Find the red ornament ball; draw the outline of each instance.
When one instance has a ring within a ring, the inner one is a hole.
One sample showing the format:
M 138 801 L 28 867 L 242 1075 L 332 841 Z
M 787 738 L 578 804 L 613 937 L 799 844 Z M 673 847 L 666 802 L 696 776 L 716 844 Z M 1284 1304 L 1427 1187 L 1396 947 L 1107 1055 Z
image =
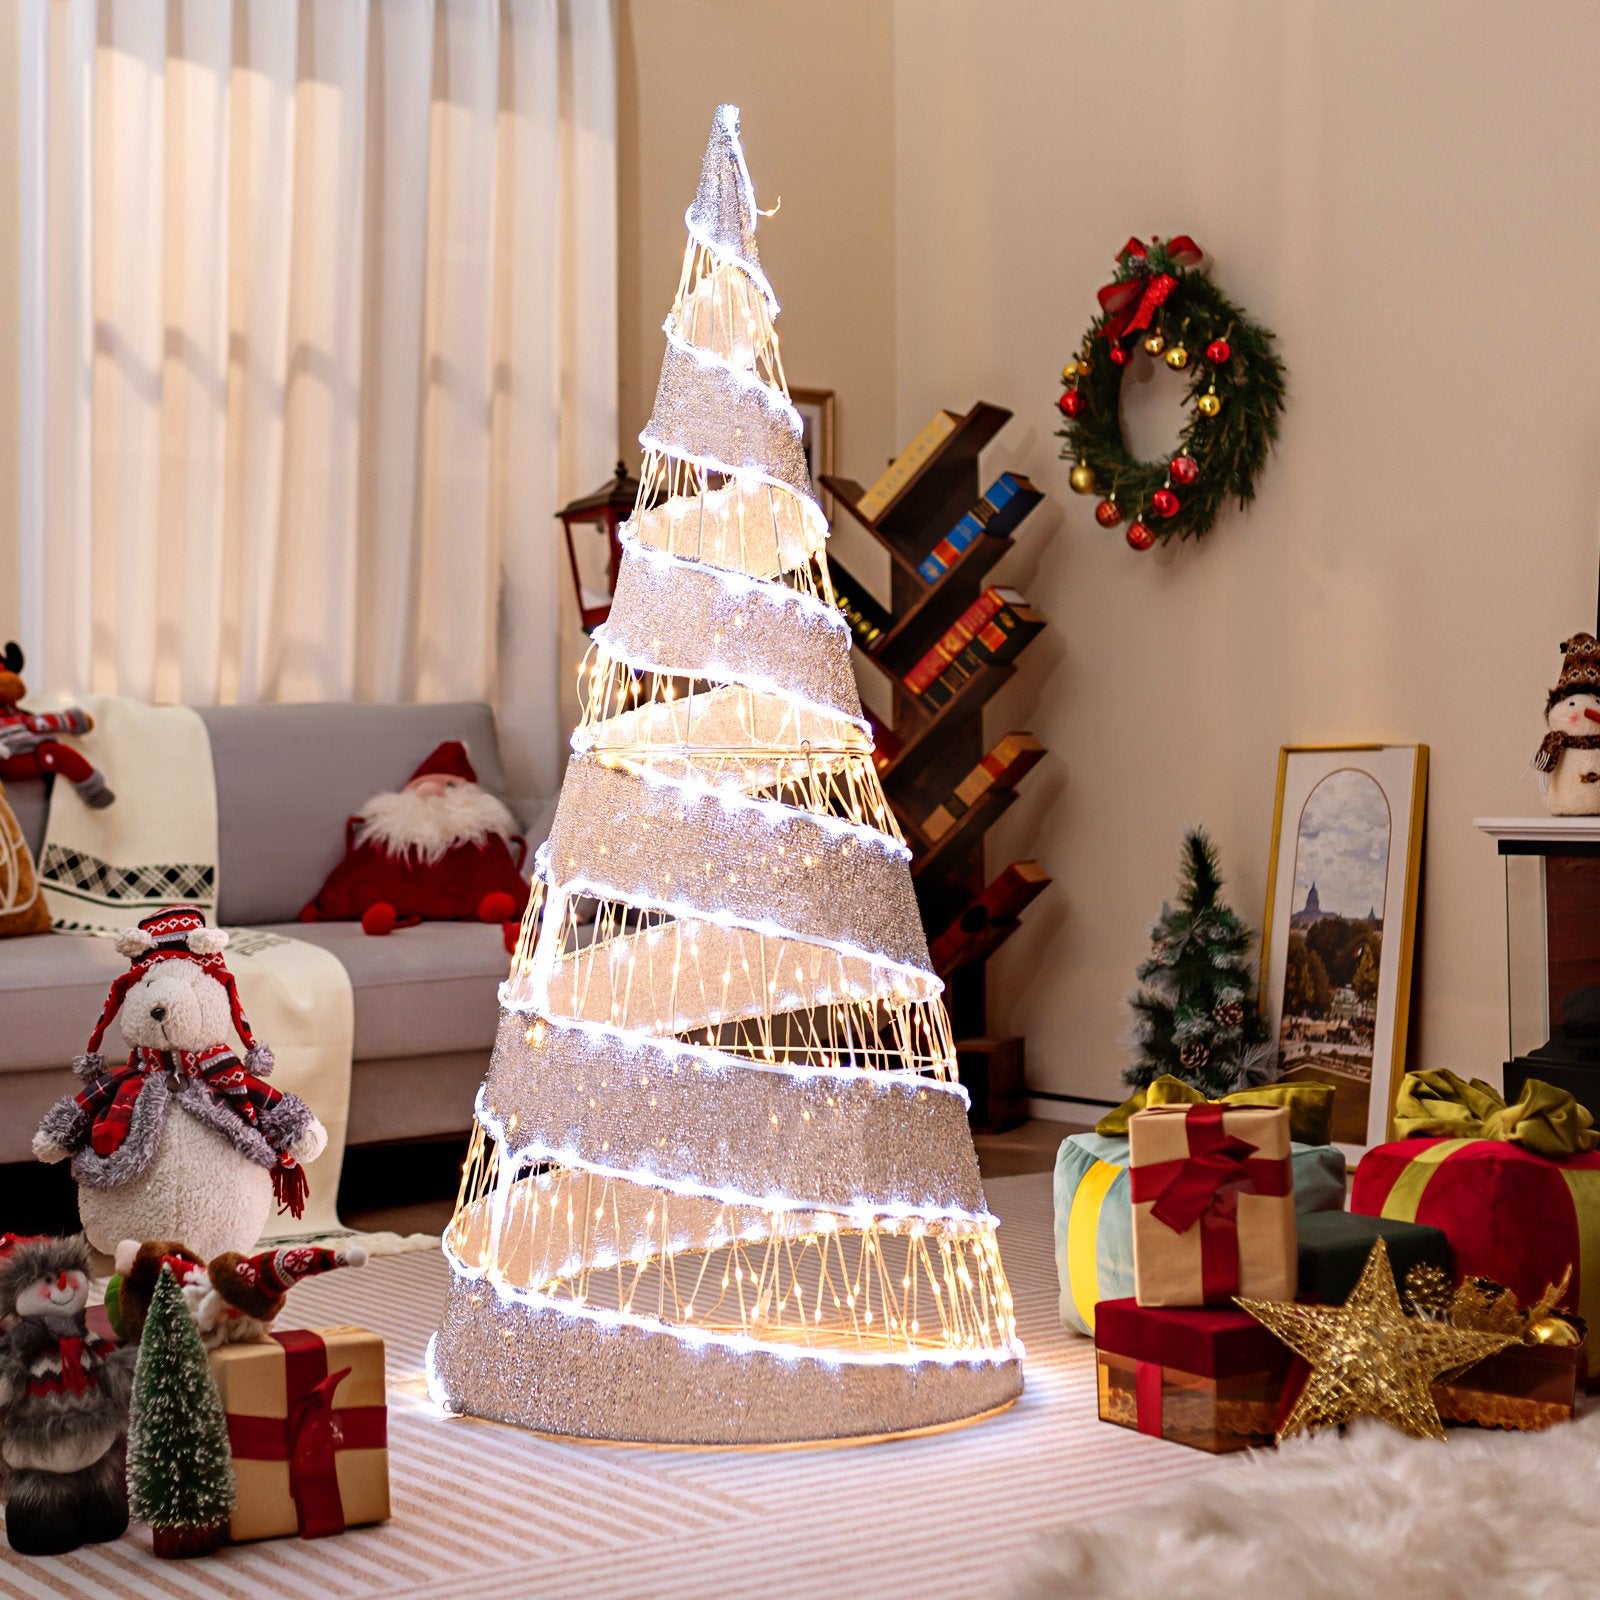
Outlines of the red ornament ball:
M 1172 490 L 1164 487 L 1155 491 L 1151 498 L 1152 509 L 1163 518 L 1169 518 L 1177 514 L 1181 505 L 1179 498 Z
M 1084 406 L 1084 398 L 1076 387 L 1063 392 L 1058 402 L 1059 407 L 1063 414 L 1070 418 L 1076 418 L 1082 413 Z
M 1231 356 L 1231 347 L 1224 339 L 1217 339 L 1208 344 L 1205 354 L 1208 361 L 1215 365 L 1222 365 L 1228 362 Z
M 1119 366 L 1128 364 L 1129 356 L 1127 350 L 1118 345 L 1113 345 L 1110 351 L 1110 359 L 1112 363 Z
M 398 920 L 396 909 L 390 902 L 380 901 L 368 907 L 362 915 L 361 925 L 365 935 L 381 937 L 389 935 L 395 930 Z
M 1095 514 L 1097 520 L 1101 526 L 1108 528 L 1114 527 L 1122 521 L 1123 513 L 1114 501 L 1107 499 L 1100 502 L 1096 507 Z
M 1150 549 L 1155 542 L 1155 533 L 1141 520 L 1136 520 L 1128 526 L 1125 537 L 1129 546 L 1136 550 L 1143 551 Z
M 1169 461 L 1169 474 L 1176 483 L 1186 486 L 1197 481 L 1200 470 L 1198 462 L 1190 455 L 1181 455 Z

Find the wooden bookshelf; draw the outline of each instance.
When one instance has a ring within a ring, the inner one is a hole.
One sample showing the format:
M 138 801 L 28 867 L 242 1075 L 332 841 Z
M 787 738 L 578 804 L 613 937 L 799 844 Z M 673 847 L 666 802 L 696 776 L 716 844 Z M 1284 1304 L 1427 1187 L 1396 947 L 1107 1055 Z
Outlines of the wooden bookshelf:
M 906 687 L 905 675 L 951 629 L 984 590 L 992 569 L 1010 552 L 1027 518 L 1005 536 L 978 535 L 932 583 L 920 575 L 919 566 L 983 495 L 978 457 L 1012 415 L 1003 407 L 979 401 L 875 518 L 859 511 L 865 491 L 855 480 L 824 474 L 822 484 L 888 555 L 890 568 L 889 624 L 881 635 L 853 654 L 887 679 L 892 689 L 892 731 L 902 746 L 879 775 L 913 853 L 913 880 L 930 942 L 957 921 L 986 887 L 985 839 L 991 825 L 1017 798 L 1014 787 L 993 788 L 977 799 L 939 840 L 929 840 L 922 823 L 982 761 L 989 747 L 984 735 L 982 708 L 1017 669 L 1011 662 L 987 662 L 972 673 L 943 705 L 933 705 Z M 1012 918 L 951 967 L 946 994 L 962 1060 L 974 1065 L 972 1122 L 987 1129 L 1009 1126 L 1022 1119 L 1022 1041 L 991 1027 L 986 995 L 986 959 L 1017 924 Z

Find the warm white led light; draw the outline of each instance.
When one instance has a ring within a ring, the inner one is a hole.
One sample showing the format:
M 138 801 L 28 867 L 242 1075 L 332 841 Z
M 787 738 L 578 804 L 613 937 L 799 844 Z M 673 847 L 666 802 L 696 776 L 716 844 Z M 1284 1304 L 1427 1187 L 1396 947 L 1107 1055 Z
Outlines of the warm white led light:
M 453 1277 L 449 1313 L 425 1360 L 429 1391 L 442 1406 L 562 1433 L 668 1442 L 738 1442 L 756 1425 L 767 1442 L 886 1432 L 982 1414 L 1016 1397 L 1023 1350 L 967 1127 L 951 1029 L 920 925 L 901 825 L 882 789 L 825 558 L 826 524 L 812 491 L 772 321 L 778 305 L 755 253 L 755 199 L 731 107 L 720 109 L 695 202 L 654 412 L 643 432 L 640 502 L 619 533 L 622 560 L 611 609 L 578 676 L 583 712 L 550 838 L 535 851 L 531 900 L 501 999 L 502 1020 L 445 1249 Z

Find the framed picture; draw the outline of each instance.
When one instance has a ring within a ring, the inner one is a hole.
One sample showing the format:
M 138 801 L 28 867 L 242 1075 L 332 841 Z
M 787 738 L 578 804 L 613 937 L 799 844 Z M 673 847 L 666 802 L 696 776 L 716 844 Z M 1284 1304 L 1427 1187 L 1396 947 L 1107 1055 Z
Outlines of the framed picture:
M 822 389 L 792 388 L 789 396 L 800 415 L 803 424 L 802 443 L 813 486 L 826 517 L 831 524 L 835 516 L 834 495 L 821 485 L 821 476 L 835 472 L 835 391 Z
M 1389 1137 L 1395 1095 L 1404 1072 L 1425 807 L 1428 748 L 1423 745 L 1284 747 L 1280 754 L 1266 913 L 1263 928 L 1263 1010 L 1276 1048 L 1279 1073 L 1287 1081 L 1321 1081 L 1335 1086 L 1333 1140 L 1351 1158 Z

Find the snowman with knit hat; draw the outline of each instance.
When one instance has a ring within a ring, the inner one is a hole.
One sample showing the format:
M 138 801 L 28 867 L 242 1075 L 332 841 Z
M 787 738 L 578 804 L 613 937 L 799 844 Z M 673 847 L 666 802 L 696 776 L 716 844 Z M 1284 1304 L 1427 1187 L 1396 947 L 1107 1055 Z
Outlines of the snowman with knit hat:
M 84 1230 L 94 1248 L 108 1255 L 127 1237 L 183 1239 L 203 1259 L 255 1247 L 275 1204 L 300 1217 L 308 1188 L 304 1167 L 326 1147 L 327 1132 L 302 1099 L 266 1084 L 274 1057 L 250 1032 L 234 980 L 221 957 L 229 936 L 206 925 L 204 913 L 194 906 L 174 906 L 147 917 L 115 941 L 131 967 L 114 982 L 85 1054 L 73 1063 L 85 1087 L 62 1098 L 47 1112 L 33 1141 L 34 1154 L 45 1163 L 72 1157 Z M 121 1032 L 131 1048 L 125 1065 L 109 1069 L 100 1049 L 105 1033 L 120 1011 Z M 230 1025 L 246 1048 L 242 1063 L 227 1041 Z
M 1564 659 L 1560 677 L 1547 696 L 1547 733 L 1533 759 L 1533 766 L 1542 775 L 1547 810 L 1558 816 L 1600 815 L 1600 642 L 1590 633 L 1578 633 L 1561 643 Z

